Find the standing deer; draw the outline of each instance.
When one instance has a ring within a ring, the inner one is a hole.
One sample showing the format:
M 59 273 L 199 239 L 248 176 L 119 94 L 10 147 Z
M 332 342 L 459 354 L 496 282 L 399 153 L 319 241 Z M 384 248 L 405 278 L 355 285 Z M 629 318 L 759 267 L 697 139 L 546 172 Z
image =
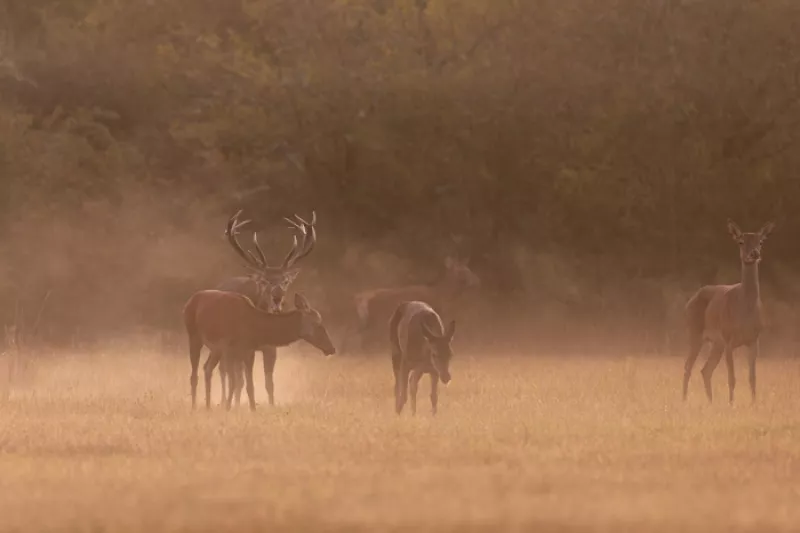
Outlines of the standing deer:
M 467 261 L 448 256 L 445 261 L 445 270 L 443 275 L 434 283 L 385 288 L 363 291 L 355 295 L 353 303 L 357 314 L 357 323 L 346 331 L 342 343 L 341 352 L 344 353 L 353 336 L 358 336 L 360 347 L 364 348 L 364 338 L 380 324 L 386 324 L 391 314 L 402 301 L 427 301 L 438 312 L 445 310 L 466 288 L 478 288 L 481 283 L 480 279 L 469 267 Z
M 297 263 L 311 252 L 316 242 L 316 213 L 312 212 L 311 222 L 307 222 L 295 214 L 295 220 L 285 219 L 303 236 L 300 244 L 294 235 L 291 248 L 279 266 L 270 266 L 267 262 L 266 257 L 258 242 L 257 233 L 252 233 L 256 254 L 244 249 L 236 239 L 240 229 L 251 221 L 239 221 L 241 209 L 229 219 L 226 227 L 225 234 L 229 244 L 253 272 L 251 275 L 234 277 L 223 281 L 214 289 L 234 292 L 248 297 L 260 309 L 270 312 L 281 312 L 286 291 L 299 273 Z M 273 376 L 277 353 L 276 346 L 265 345 L 256 348 L 262 352 L 265 383 L 270 405 L 274 405 L 274 385 Z M 211 373 L 221 360 L 221 355 L 212 351 L 204 366 L 205 371 Z M 226 398 L 226 377 L 227 369 L 222 362 L 220 369 L 222 403 Z M 241 387 L 236 392 L 236 404 L 240 405 Z M 241 377 L 236 383 L 243 383 Z
M 396 308 L 389 321 L 389 332 L 393 370 L 395 378 L 395 406 L 397 414 L 400 414 L 406 402 L 410 386 L 411 410 L 416 415 L 416 400 L 419 382 L 423 374 L 430 374 L 431 390 L 430 397 L 433 415 L 437 412 L 439 379 L 446 385 L 452 380 L 448 365 L 452 356 L 451 344 L 455 331 L 455 321 L 451 321 L 445 330 L 440 317 L 429 304 L 419 301 L 401 302 Z
M 305 297 L 299 293 L 295 293 L 295 311 L 272 313 L 258 309 L 250 299 L 237 293 L 217 290 L 204 290 L 196 293 L 190 298 L 184 308 L 184 321 L 189 340 L 189 351 L 191 366 L 191 386 L 192 408 L 196 408 L 196 390 L 198 378 L 198 368 L 202 347 L 207 346 L 211 352 L 221 355 L 222 363 L 228 370 L 228 390 L 225 402 L 226 409 L 230 409 L 234 392 L 241 389 L 241 376 L 244 375 L 250 409 L 255 410 L 253 375 L 254 351 L 263 346 L 286 346 L 301 339 L 316 347 L 327 356 L 335 353 L 335 349 L 323 324 L 321 314 L 311 307 Z M 210 408 L 210 392 L 213 367 L 204 367 L 206 408 Z
M 756 396 L 756 362 L 759 352 L 759 338 L 763 325 L 763 319 L 760 295 L 758 267 L 760 262 L 762 245 L 775 226 L 774 222 L 768 222 L 756 233 L 743 233 L 734 221 L 727 219 L 728 231 L 738 245 L 741 264 L 741 282 L 733 285 L 707 285 L 699 289 L 686 304 L 690 343 L 689 355 L 686 361 L 683 382 L 683 400 L 687 398 L 688 384 L 693 366 L 702 347 L 707 341 L 711 343 L 711 350 L 707 361 L 701 371 L 708 400 L 712 401 L 711 377 L 724 352 L 728 372 L 729 402 L 733 402 L 735 382 L 733 351 L 740 346 L 747 346 L 749 350 L 749 381 L 753 402 Z

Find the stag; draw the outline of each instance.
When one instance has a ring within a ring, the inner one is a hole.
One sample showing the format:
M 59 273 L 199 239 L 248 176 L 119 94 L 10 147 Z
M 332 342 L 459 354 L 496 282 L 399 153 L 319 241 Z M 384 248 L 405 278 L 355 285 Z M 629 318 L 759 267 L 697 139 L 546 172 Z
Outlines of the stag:
M 191 371 L 190 383 L 193 410 L 196 406 L 196 392 L 198 377 L 198 368 L 202 347 L 207 346 L 211 352 L 220 354 L 223 365 L 227 368 L 228 392 L 225 401 L 226 409 L 230 409 L 234 391 L 241 389 L 241 377 L 243 372 L 250 409 L 255 410 L 253 371 L 255 351 L 263 346 L 286 346 L 302 339 L 317 348 L 326 356 L 334 354 L 335 350 L 318 311 L 312 308 L 304 296 L 299 293 L 295 293 L 295 309 L 291 311 L 271 313 L 257 308 L 253 301 L 247 297 L 233 292 L 214 290 L 204 290 L 196 293 L 190 298 L 184 308 L 184 321 L 189 340 Z M 205 406 L 210 410 L 210 391 L 213 368 L 205 367 Z
M 746 346 L 749 351 L 749 379 L 752 401 L 756 399 L 756 362 L 759 352 L 759 337 L 763 327 L 763 316 L 760 296 L 758 266 L 761 260 L 762 245 L 775 226 L 774 222 L 768 222 L 756 233 L 743 233 L 735 222 L 729 219 L 727 225 L 729 233 L 738 245 L 741 265 L 741 282 L 733 285 L 707 285 L 700 288 L 687 302 L 686 307 L 690 344 L 689 354 L 685 364 L 683 383 L 683 399 L 686 400 L 691 372 L 699 353 L 706 342 L 711 342 L 711 350 L 707 361 L 701 371 L 708 401 L 712 402 L 711 377 L 724 352 L 728 374 L 729 402 L 733 403 L 735 383 L 733 352 L 737 347 Z
M 478 288 L 481 283 L 480 278 L 468 267 L 468 261 L 448 256 L 445 261 L 445 270 L 443 275 L 434 283 L 385 288 L 363 291 L 355 295 L 353 303 L 357 314 L 357 323 L 346 331 L 342 342 L 341 353 L 345 352 L 353 336 L 358 336 L 360 347 L 364 349 L 364 338 L 380 324 L 384 324 L 400 303 L 408 301 L 426 301 L 440 313 L 467 289 Z
M 455 331 L 455 321 L 451 321 L 445 330 L 440 317 L 429 304 L 419 301 L 401 302 L 394 311 L 389 321 L 389 332 L 393 370 L 395 379 L 395 406 L 397 414 L 400 414 L 407 400 L 410 387 L 411 412 L 416 415 L 416 399 L 419 382 L 423 374 L 429 374 L 431 382 L 430 400 L 433 414 L 437 413 L 439 380 L 446 385 L 451 381 L 449 365 L 452 354 L 451 344 Z
M 258 242 L 257 233 L 253 232 L 253 242 L 255 253 L 244 249 L 238 241 L 239 230 L 251 221 L 239 221 L 241 209 L 228 220 L 225 232 L 228 243 L 251 271 L 250 275 L 230 278 L 217 285 L 216 290 L 235 292 L 249 298 L 257 308 L 270 312 L 281 312 L 287 290 L 299 273 L 298 262 L 311 252 L 316 242 L 316 213 L 312 212 L 311 222 L 307 222 L 297 215 L 293 215 L 296 220 L 285 218 L 301 235 L 302 239 L 298 244 L 297 235 L 293 236 L 292 246 L 279 266 L 270 266 L 263 251 Z M 277 353 L 276 346 L 265 345 L 256 348 L 262 352 L 265 384 L 270 406 L 274 404 L 274 385 L 273 376 Z M 211 351 L 203 369 L 210 374 L 221 360 L 221 354 Z M 226 396 L 226 379 L 227 369 L 222 361 L 220 365 L 221 395 L 224 404 Z M 237 406 L 241 397 L 241 388 L 235 391 Z M 243 383 L 240 375 L 236 383 Z

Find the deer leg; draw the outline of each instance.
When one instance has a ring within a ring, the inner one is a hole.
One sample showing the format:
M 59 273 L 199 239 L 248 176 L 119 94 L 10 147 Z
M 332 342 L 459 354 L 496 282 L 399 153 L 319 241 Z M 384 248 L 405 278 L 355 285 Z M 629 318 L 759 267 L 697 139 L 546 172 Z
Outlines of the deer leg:
M 410 374 L 409 370 L 406 366 L 401 364 L 397 378 L 396 399 L 396 414 L 400 414 L 406 402 L 408 393 L 409 374 Z
M 359 312 L 355 319 L 347 325 L 342 336 L 342 340 L 340 344 L 340 354 L 343 355 L 349 352 L 355 338 L 358 340 L 359 349 L 363 349 L 363 340 L 362 333 L 366 319 L 361 316 L 361 312 Z
M 756 397 L 756 361 L 759 355 L 759 341 L 757 339 L 748 346 L 749 381 L 751 392 L 751 401 L 755 403 Z
M 692 370 L 702 348 L 703 342 L 702 336 L 695 336 L 690 341 L 690 349 L 689 354 L 685 362 L 683 381 L 683 400 L 686 401 L 688 393 L 688 386 Z
M 736 382 L 735 377 L 735 373 L 733 355 L 733 350 L 732 346 L 729 342 L 725 347 L 725 358 L 728 374 L 729 396 L 729 402 L 732 406 L 734 399 L 734 391 Z
M 245 355 L 242 360 L 242 364 L 237 364 L 237 387 L 235 393 L 235 403 L 236 407 L 239 407 L 241 402 L 241 397 L 245 382 L 245 361 L 250 357 Z M 254 357 L 254 352 L 251 356 Z
M 348 352 L 350 344 L 351 339 L 353 334 L 353 330 L 352 326 L 347 326 L 342 336 L 342 339 L 340 343 L 340 354 L 344 355 Z
M 228 358 L 225 362 L 227 372 L 228 384 L 227 396 L 225 404 L 226 410 L 230 411 L 232 404 L 233 398 L 236 388 L 239 374 L 238 361 L 234 361 Z
M 218 352 L 211 352 L 204 365 L 205 395 L 206 408 L 210 410 L 211 383 L 214 369 L 215 369 L 220 361 Z
M 241 397 L 245 384 L 245 364 L 246 356 L 239 354 L 237 358 L 235 374 L 236 376 L 236 386 L 234 396 L 235 402 L 235 406 L 239 407 L 241 401 Z
M 221 387 L 221 394 L 220 405 L 225 405 L 227 400 L 227 368 L 225 358 L 220 354 L 218 355 L 219 361 L 219 368 Z
M 272 346 L 267 346 L 262 348 L 262 353 L 265 387 L 268 395 L 269 406 L 274 406 L 274 387 L 273 376 L 277 353 L 277 348 Z
M 256 408 L 253 378 L 253 372 L 255 353 L 254 351 L 248 353 L 247 359 L 244 363 L 244 371 L 246 383 L 246 388 L 250 410 L 254 412 Z
M 736 373 L 733 366 L 733 347 L 729 344 L 725 344 L 725 366 L 728 370 L 728 403 L 733 404 L 733 391 L 736 387 Z
M 710 403 L 713 401 L 713 397 L 711 383 L 711 378 L 722 356 L 725 346 L 719 342 L 715 342 L 712 346 L 711 352 L 708 359 L 701 372 L 703 376 L 707 397 Z
M 201 352 L 203 344 L 199 338 L 189 338 L 189 345 L 191 370 L 190 381 L 191 393 L 192 409 L 195 409 L 196 405 L 196 391 L 198 380 L 198 369 Z
M 368 347 L 368 335 L 373 323 L 372 318 L 368 315 L 363 317 L 360 312 L 357 320 L 348 330 L 346 337 L 348 353 L 355 339 L 357 350 L 363 354 Z
M 399 376 L 401 368 L 402 357 L 402 353 L 398 347 L 393 345 L 391 354 L 392 360 L 392 366 L 395 383 L 394 387 L 395 393 L 395 396 L 399 390 Z
M 378 350 L 382 339 L 379 335 L 379 330 L 374 321 L 371 322 L 360 331 L 360 349 L 362 353 L 368 353 L 371 355 L 373 351 Z
M 410 406 L 412 415 L 416 415 L 416 402 L 419 382 L 422 376 L 422 372 L 416 370 L 412 371 L 409 377 L 410 399 Z
M 438 392 L 439 376 L 435 373 L 431 373 L 431 386 L 430 397 L 432 410 L 432 414 L 435 415 L 437 414 L 438 397 Z

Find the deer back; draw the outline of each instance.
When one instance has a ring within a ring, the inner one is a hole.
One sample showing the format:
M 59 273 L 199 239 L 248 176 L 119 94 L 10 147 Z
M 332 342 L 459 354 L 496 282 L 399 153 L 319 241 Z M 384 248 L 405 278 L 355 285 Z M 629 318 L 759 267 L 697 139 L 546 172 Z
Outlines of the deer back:
M 255 349 L 265 343 L 275 346 L 284 344 L 285 338 L 291 338 L 291 343 L 299 332 L 299 321 L 296 312 L 273 314 L 258 310 L 250 299 L 238 293 L 214 290 L 204 290 L 194 294 L 186 306 L 184 312 L 188 333 L 201 338 L 206 345 L 237 344 Z
M 359 317 L 362 322 L 381 321 L 389 316 L 402 302 L 432 302 L 431 307 L 440 307 L 441 298 L 434 287 L 424 285 L 414 285 L 401 287 L 377 289 L 360 293 L 356 298 L 356 305 Z
M 405 358 L 413 361 L 422 358 L 425 354 L 426 344 L 422 329 L 423 321 L 432 332 L 441 335 L 444 329 L 441 319 L 434 309 L 427 303 L 420 301 L 412 301 L 402 304 L 402 314 L 397 322 L 397 337 L 400 348 Z

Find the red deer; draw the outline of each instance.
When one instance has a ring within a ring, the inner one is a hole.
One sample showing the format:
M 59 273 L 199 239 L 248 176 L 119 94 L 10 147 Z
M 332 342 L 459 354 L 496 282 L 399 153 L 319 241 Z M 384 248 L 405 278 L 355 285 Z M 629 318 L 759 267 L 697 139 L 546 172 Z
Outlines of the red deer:
M 761 246 L 776 225 L 770 221 L 755 233 L 743 233 L 733 221 L 728 219 L 728 231 L 738 245 L 741 265 L 741 282 L 733 285 L 708 285 L 701 288 L 692 296 L 686 305 L 690 342 L 690 347 L 683 378 L 683 400 L 687 398 L 689 380 L 693 366 L 705 342 L 711 342 L 711 350 L 707 361 L 701 371 L 708 401 L 712 401 L 711 377 L 724 352 L 728 372 L 729 402 L 733 402 L 735 383 L 733 352 L 738 347 L 747 346 L 749 350 L 749 381 L 753 402 L 756 397 L 756 362 L 759 352 L 759 337 L 763 327 L 763 319 L 760 295 L 758 267 L 761 260 Z
M 250 220 L 240 221 L 241 209 L 229 219 L 226 227 L 225 234 L 229 244 L 253 272 L 251 275 L 231 278 L 224 281 L 214 288 L 218 290 L 235 292 L 248 297 L 260 309 L 270 312 L 280 312 L 289 287 L 299 273 L 297 263 L 311 252 L 316 242 L 316 213 L 312 212 L 311 222 L 307 222 L 295 214 L 296 220 L 286 219 L 302 236 L 302 241 L 299 245 L 295 235 L 291 248 L 280 265 L 270 267 L 257 239 L 257 232 L 252 233 L 256 253 L 243 249 L 237 239 L 239 229 L 248 224 Z M 258 348 L 262 353 L 265 383 L 270 405 L 274 405 L 274 385 L 273 376 L 277 353 L 276 346 L 262 346 Z M 212 373 L 220 358 L 219 354 L 211 353 L 204 366 L 205 371 Z M 223 404 L 226 397 L 226 369 L 222 363 L 220 369 L 221 392 Z M 241 388 L 235 391 L 236 405 L 240 404 Z M 240 375 L 236 383 L 243 383 Z
M 443 276 L 435 283 L 376 289 L 360 292 L 354 298 L 354 305 L 357 315 L 357 323 L 346 330 L 341 347 L 341 352 L 344 353 L 351 342 L 353 336 L 358 336 L 361 349 L 365 346 L 364 337 L 369 337 L 379 324 L 386 324 L 391 314 L 402 301 L 426 301 L 437 311 L 441 313 L 449 308 L 457 297 L 467 288 L 478 288 L 481 283 L 480 279 L 469 267 L 467 261 L 447 257 L 445 261 L 445 271 Z
M 423 374 L 429 374 L 431 382 L 430 400 L 433 414 L 437 412 L 439 379 L 447 386 L 451 379 L 449 364 L 452 357 L 451 343 L 455 332 L 455 321 L 451 321 L 445 329 L 440 317 L 430 305 L 419 300 L 399 303 L 389 321 L 389 332 L 393 370 L 395 379 L 395 406 L 397 414 L 400 414 L 406 402 L 410 386 L 411 412 L 416 414 L 416 399 L 419 382 Z
M 285 346 L 302 339 L 320 350 L 327 356 L 335 353 L 335 349 L 323 324 L 321 314 L 311 307 L 305 297 L 298 293 L 295 294 L 295 311 L 271 313 L 258 309 L 250 299 L 238 293 L 214 290 L 204 290 L 196 293 L 190 298 L 184 308 L 184 320 L 189 340 L 189 350 L 191 366 L 191 385 L 192 407 L 196 407 L 196 390 L 198 378 L 198 368 L 202 347 L 207 346 L 212 353 L 220 355 L 228 373 L 228 391 L 225 406 L 230 409 L 234 391 L 241 387 L 240 381 L 243 369 L 250 409 L 255 410 L 253 375 L 254 351 L 263 346 Z M 210 409 L 210 390 L 213 367 L 205 367 L 205 391 L 206 407 Z

